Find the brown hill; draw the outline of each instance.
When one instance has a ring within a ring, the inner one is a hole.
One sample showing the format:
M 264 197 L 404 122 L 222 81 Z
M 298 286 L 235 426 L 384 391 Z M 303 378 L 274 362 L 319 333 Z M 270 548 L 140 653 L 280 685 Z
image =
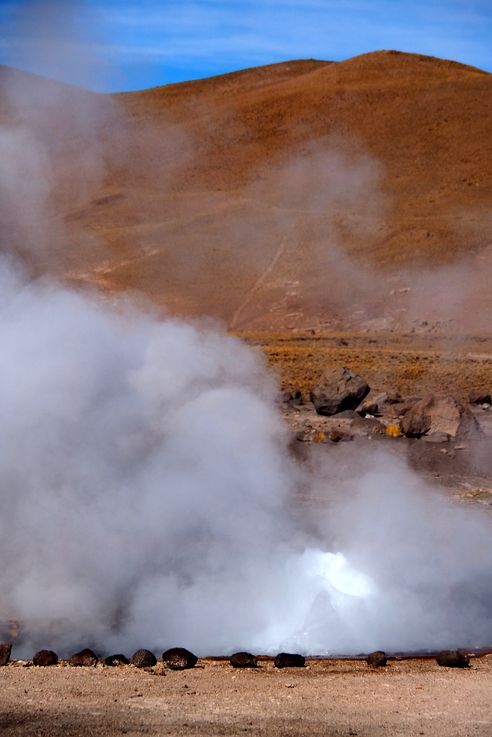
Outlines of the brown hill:
M 61 273 L 73 280 L 97 284 L 108 290 L 137 289 L 175 313 L 219 315 L 233 328 L 276 329 L 346 325 L 375 329 L 469 315 L 466 329 L 476 328 L 477 304 L 488 323 L 492 196 L 492 76 L 478 69 L 430 57 L 382 51 L 339 62 L 293 61 L 202 80 L 113 96 L 92 94 L 3 68 L 0 74 L 0 121 L 16 132 L 15 145 L 21 153 L 22 165 L 10 162 L 0 182 L 7 192 L 0 209 L 3 243 L 29 253 L 35 267 Z

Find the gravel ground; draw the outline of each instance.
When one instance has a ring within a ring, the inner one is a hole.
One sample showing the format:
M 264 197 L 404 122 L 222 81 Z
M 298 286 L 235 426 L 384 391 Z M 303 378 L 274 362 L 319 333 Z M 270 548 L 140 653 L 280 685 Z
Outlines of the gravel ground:
M 140 735 L 305 735 L 372 737 L 376 735 L 400 736 L 431 735 L 435 737 L 491 736 L 492 732 L 492 656 L 472 660 L 472 666 L 467 670 L 441 668 L 432 660 L 391 661 L 386 669 L 372 670 L 362 661 L 349 660 L 311 661 L 305 669 L 276 670 L 270 660 L 255 671 L 235 671 L 224 661 L 202 660 L 194 670 L 179 672 L 165 671 L 161 665 L 145 671 L 123 666 L 117 667 L 73 668 L 63 664 L 50 668 L 27 667 L 14 663 L 0 669 L 0 734 L 15 737 L 21 735 L 42 737 Z

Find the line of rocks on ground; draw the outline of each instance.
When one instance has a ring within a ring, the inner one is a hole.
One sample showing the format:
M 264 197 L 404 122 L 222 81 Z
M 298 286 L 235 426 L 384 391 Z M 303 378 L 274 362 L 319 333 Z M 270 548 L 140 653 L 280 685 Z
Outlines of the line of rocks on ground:
M 426 442 L 471 441 L 483 439 L 485 423 L 481 420 L 480 413 L 491 409 L 491 395 L 487 390 L 473 389 L 470 393 L 468 406 L 448 395 L 410 396 L 403 397 L 396 391 L 387 391 L 372 395 L 370 385 L 362 377 L 347 367 L 328 368 L 321 376 L 306 398 L 299 389 L 283 394 L 280 398 L 285 414 L 297 440 L 304 442 L 338 442 L 360 436 L 382 436 L 416 438 Z
M 146 649 L 139 649 L 129 659 L 123 654 L 110 655 L 102 659 L 97 656 L 92 649 L 86 648 L 69 657 L 66 663 L 72 667 L 94 667 L 100 664 L 110 667 L 127 666 L 131 665 L 137 668 L 144 669 L 153 668 L 158 662 L 154 653 Z M 170 670 L 185 670 L 194 668 L 198 661 L 198 657 L 185 648 L 177 647 L 163 651 L 161 658 L 163 665 Z M 436 654 L 435 659 L 438 665 L 445 667 L 462 668 L 470 667 L 470 656 L 464 650 L 457 650 L 442 650 Z M 303 668 L 306 664 L 306 659 L 302 654 L 281 652 L 273 660 L 275 668 L 279 669 L 288 668 Z M 246 651 L 241 651 L 233 654 L 229 657 L 229 663 L 234 668 L 258 668 L 258 657 Z M 53 650 L 40 650 L 33 656 L 32 660 L 32 666 L 47 667 L 56 665 L 61 662 L 58 656 Z M 388 657 L 384 651 L 376 651 L 367 655 L 366 662 L 371 668 L 379 668 L 388 666 Z M 0 644 L 0 666 L 6 666 L 11 662 L 12 643 Z M 31 665 L 27 660 L 26 665 Z

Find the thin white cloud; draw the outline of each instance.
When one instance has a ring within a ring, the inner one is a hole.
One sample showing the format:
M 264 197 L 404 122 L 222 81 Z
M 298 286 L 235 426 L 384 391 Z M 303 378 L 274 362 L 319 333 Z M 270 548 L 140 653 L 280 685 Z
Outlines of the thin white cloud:
M 106 22 L 134 32 L 135 45 L 127 38 L 121 46 L 122 53 L 143 54 L 146 46 L 148 55 L 167 57 L 192 52 L 201 58 L 211 52 L 220 56 L 236 47 L 240 51 L 250 48 L 252 54 L 272 52 L 292 56 L 298 55 L 298 50 L 327 57 L 350 55 L 353 49 L 364 46 L 369 48 L 394 47 L 411 42 L 415 47 L 424 46 L 430 50 L 461 49 L 463 53 L 487 53 L 487 44 L 472 33 L 488 19 L 485 11 L 479 12 L 478 7 L 462 1 L 418 3 L 405 3 L 398 3 L 401 12 L 395 11 L 396 3 L 387 2 L 307 0 L 301 2 L 290 0 L 265 0 L 261 2 L 170 2 L 164 10 L 153 2 L 145 3 L 143 9 L 134 5 L 105 7 Z
M 294 58 L 314 58 L 336 60 L 382 48 L 392 48 L 450 58 L 492 69 L 492 3 L 482 0 L 294 0 L 171 0 L 164 2 L 157 0 L 92 0 L 97 12 L 97 39 L 77 39 L 99 54 L 126 71 L 122 73 L 137 76 L 136 68 L 163 68 L 155 74 L 163 81 L 172 77 L 172 69 L 178 69 L 181 79 L 189 69 L 190 76 L 217 73 L 231 69 Z M 5 23 L 0 38 L 0 59 L 20 60 L 28 48 L 29 38 L 20 41 Z

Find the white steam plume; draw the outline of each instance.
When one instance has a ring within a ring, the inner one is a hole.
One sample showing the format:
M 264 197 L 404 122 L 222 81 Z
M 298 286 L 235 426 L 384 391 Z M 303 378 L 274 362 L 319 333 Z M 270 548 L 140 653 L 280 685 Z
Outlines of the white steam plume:
M 384 457 L 366 457 L 350 472 L 344 469 L 347 459 L 335 452 L 314 476 L 294 462 L 287 452 L 287 438 L 272 401 L 275 389 L 258 356 L 240 342 L 211 327 L 160 319 L 120 304 L 118 311 L 96 296 L 77 294 L 46 280 L 27 284 L 8 262 L 1 263 L 0 341 L 4 355 L 0 367 L 0 476 L 1 480 L 0 557 L 1 619 L 20 621 L 26 653 L 48 644 L 64 653 L 88 643 L 103 651 L 184 644 L 202 654 L 224 654 L 242 647 L 269 653 L 286 647 L 309 653 L 358 652 L 381 647 L 394 650 L 488 643 L 492 624 L 490 572 L 492 539 L 489 521 L 467 509 L 457 508 L 426 490 L 407 469 Z M 300 486 L 335 500 L 321 519 L 318 511 L 315 531 L 296 512 L 295 495 Z
M 96 295 L 76 293 L 46 279 L 31 282 L 5 257 L 0 263 L 0 563 L 0 623 L 18 620 L 22 635 L 16 653 L 30 655 L 37 647 L 55 647 L 62 655 L 87 644 L 103 652 L 186 645 L 200 654 L 223 654 L 239 649 L 268 652 L 289 648 L 317 654 L 484 644 L 492 638 L 491 592 L 492 534 L 488 519 L 438 498 L 402 465 L 387 457 L 363 454 L 356 463 L 337 448 L 315 472 L 295 462 L 288 452 L 288 437 L 274 406 L 275 387 L 257 354 L 214 327 L 160 319 L 127 304 L 114 306 Z M 66 118 L 54 120 L 52 112 L 70 93 L 53 86 L 46 105 L 33 96 L 36 80 L 14 91 L 13 113 L 0 131 L 0 149 L 5 166 L 0 179 L 2 246 L 26 253 L 74 244 L 74 235 L 58 217 L 52 182 L 60 199 L 70 179 L 54 170 L 66 160 L 58 152 L 59 138 L 68 139 L 83 175 L 72 184 L 83 199 L 105 175 L 99 144 L 113 118 L 90 94 L 80 97 L 83 113 L 67 104 Z M 312 492 L 313 519 L 300 517 L 295 494 Z M 342 201 L 358 199 L 361 188 L 353 196 L 354 176 L 347 174 Z M 294 200 L 306 177 L 297 166 L 293 176 Z M 362 166 L 362 182 L 371 182 L 375 176 L 371 164 Z M 314 500 L 320 497 L 332 500 L 324 515 Z M 328 158 L 328 165 L 343 169 L 346 158 Z

